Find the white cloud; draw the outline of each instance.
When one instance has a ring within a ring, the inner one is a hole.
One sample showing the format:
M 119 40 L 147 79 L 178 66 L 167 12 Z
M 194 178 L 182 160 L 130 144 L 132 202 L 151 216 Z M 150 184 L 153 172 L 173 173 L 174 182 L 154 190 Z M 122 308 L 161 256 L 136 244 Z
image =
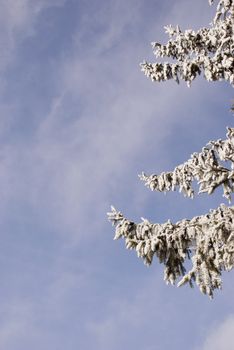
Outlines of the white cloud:
M 163 319 L 163 313 L 160 307 L 163 298 L 161 293 L 160 286 L 156 286 L 155 277 L 154 280 L 150 279 L 144 279 L 145 285 L 135 286 L 134 295 L 126 295 L 114 296 L 106 302 L 108 310 L 106 313 L 101 313 L 99 319 L 95 321 L 90 321 L 86 323 L 86 328 L 88 332 L 93 340 L 92 344 L 95 344 L 95 348 L 105 350 L 109 349 L 114 350 L 126 346 L 126 348 L 143 348 L 147 350 L 155 349 L 155 346 L 151 348 L 149 340 L 146 335 L 152 326 L 149 316 L 154 309 L 156 318 L 154 322 L 155 327 L 159 320 Z M 157 338 L 160 326 L 154 330 L 155 338 Z
M 32 322 L 34 320 L 31 303 L 26 301 L 20 300 L 16 300 L 11 300 L 11 303 L 6 305 L 2 308 L 2 312 L 4 315 L 4 319 L 1 323 L 0 336 L 0 347 L 8 350 L 17 348 L 21 349 L 21 342 L 27 343 L 27 338 L 30 333 L 30 339 L 36 336 L 36 328 L 33 327 Z
M 56 1 L 48 0 L 37 0 L 33 1 L 29 0 L 1 0 L 0 25 L 0 45 L 1 49 L 0 64 L 0 71 L 3 71 L 7 66 L 10 63 L 14 60 L 17 60 L 16 50 L 19 44 L 26 38 L 34 33 L 34 25 L 38 15 L 45 9 L 51 6 L 62 6 L 65 0 L 54 0 Z
M 203 350 L 229 350 L 233 348 L 233 344 L 234 322 L 234 315 L 230 315 L 225 321 L 220 324 L 216 324 L 210 332 L 207 337 L 203 345 L 200 349 Z

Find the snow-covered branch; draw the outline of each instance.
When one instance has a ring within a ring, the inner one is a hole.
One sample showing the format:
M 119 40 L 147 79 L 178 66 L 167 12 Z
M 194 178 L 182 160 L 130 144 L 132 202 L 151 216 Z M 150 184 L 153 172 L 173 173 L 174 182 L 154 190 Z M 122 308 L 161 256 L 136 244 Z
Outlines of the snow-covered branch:
M 151 223 L 144 218 L 141 223 L 137 224 L 128 220 L 112 206 L 111 212 L 107 214 L 109 219 L 116 227 L 114 239 L 125 238 L 126 249 L 135 249 L 138 256 L 142 258 L 147 265 L 151 265 L 154 255 L 158 258 L 160 263 L 165 264 L 164 276 L 164 280 L 168 283 L 174 284 L 179 277 L 183 277 L 177 286 L 189 283 L 192 287 L 194 282 L 198 285 L 202 293 L 213 296 L 213 290 L 221 288 L 221 274 L 223 270 L 231 270 L 234 266 L 234 207 L 227 207 L 222 204 L 217 210 L 211 210 L 209 214 L 195 217 L 191 220 L 183 220 L 174 224 L 169 221 L 163 224 Z M 192 269 L 186 274 L 185 263 L 186 259 L 191 259 L 192 263 Z
M 234 207 L 227 207 L 222 204 L 218 209 L 211 210 L 209 214 L 198 216 L 190 220 L 184 219 L 174 224 L 169 221 L 163 224 L 151 223 L 145 219 L 139 224 L 130 221 L 112 207 L 112 211 L 108 214 L 108 218 L 116 228 L 115 233 L 115 239 L 124 238 L 127 249 L 135 249 L 146 264 L 150 265 L 155 255 L 165 266 L 164 278 L 167 283 L 174 284 L 178 278 L 182 278 L 178 284 L 179 286 L 188 283 L 192 286 L 194 281 L 203 293 L 212 297 L 215 289 L 221 288 L 221 274 L 223 270 L 230 271 L 234 266 Z M 164 81 L 173 79 L 179 83 L 180 79 L 185 80 L 189 86 L 199 74 L 203 73 L 206 80 L 211 81 L 225 80 L 234 86 L 234 0 L 219 0 L 215 16 L 209 28 L 202 28 L 197 31 L 189 30 L 182 32 L 179 27 L 166 26 L 166 31 L 169 36 L 168 44 L 152 43 L 155 56 L 163 58 L 168 57 L 172 62 L 141 63 L 142 72 L 153 81 Z M 143 173 L 140 177 L 151 190 L 166 192 L 178 188 L 185 196 L 194 197 L 193 181 L 197 181 L 199 188 L 198 193 L 212 194 L 218 186 L 223 186 L 223 196 L 231 202 L 231 194 L 234 190 L 234 128 L 228 128 L 227 139 L 223 140 L 211 141 L 203 148 L 201 152 L 192 154 L 190 159 L 170 172 L 164 172 L 159 175 L 154 174 L 149 176 Z M 191 258 L 192 267 L 190 271 L 186 273 L 185 264 Z M 209 0 L 210 5 L 215 0 Z
M 171 172 L 164 172 L 159 175 L 153 174 L 148 176 L 145 174 L 139 175 L 140 179 L 144 181 L 146 186 L 153 190 L 162 192 L 173 191 L 178 187 L 180 192 L 183 192 L 185 196 L 193 198 L 194 194 L 194 190 L 192 186 L 193 181 L 196 180 L 199 185 L 199 193 L 207 192 L 208 194 L 212 194 L 216 188 L 222 185 L 223 189 L 223 196 L 230 201 L 231 199 L 231 194 L 234 190 L 234 172 L 233 168 L 234 164 L 234 128 L 228 128 L 227 139 L 223 140 L 211 141 L 204 147 L 200 153 L 193 153 L 188 161 L 178 166 Z M 224 166 L 220 161 L 230 162 L 230 169 Z
M 140 65 L 142 70 L 146 76 L 151 78 L 152 81 L 165 81 L 173 78 L 177 82 L 181 79 L 186 81 L 189 87 L 194 79 L 203 72 L 206 80 L 210 81 L 225 80 L 234 86 L 234 60 L 233 56 L 234 50 L 234 27 L 233 23 L 234 15 L 234 7 L 233 0 L 221 0 L 218 5 L 215 17 L 209 28 L 201 28 L 196 32 L 192 30 L 186 30 L 183 33 L 179 27 L 166 26 L 165 29 L 170 38 L 165 46 L 157 42 L 152 43 L 153 50 L 156 57 L 167 57 L 171 59 L 175 59 L 177 63 L 163 62 L 149 63 L 145 61 Z

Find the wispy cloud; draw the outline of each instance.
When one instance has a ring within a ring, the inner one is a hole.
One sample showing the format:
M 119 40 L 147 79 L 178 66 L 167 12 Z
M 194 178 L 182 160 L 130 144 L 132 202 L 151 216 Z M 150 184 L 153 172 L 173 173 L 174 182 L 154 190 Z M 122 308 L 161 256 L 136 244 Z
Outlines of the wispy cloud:
M 38 1 L 22 0 L 18 1 L 10 0 L 4 0 L 1 2 L 0 27 L 0 42 L 1 50 L 0 71 L 4 70 L 7 66 L 10 63 L 17 58 L 17 56 L 15 51 L 17 48 L 28 36 L 33 35 L 35 22 L 40 12 L 51 6 L 53 7 L 60 6 L 64 3 L 64 0 L 46 1 Z
M 113 203 L 130 217 L 149 216 L 161 221 L 166 216 L 190 214 L 202 204 L 185 204 L 174 198 L 168 201 L 153 195 L 140 184 L 136 174 L 142 171 L 161 171 L 176 165 L 220 131 L 228 118 L 219 119 L 217 106 L 225 101 L 226 90 L 221 91 L 214 86 L 210 90 L 199 80 L 191 89 L 171 83 L 159 85 L 150 83 L 141 73 L 138 64 L 144 58 L 153 58 L 149 42 L 163 36 L 163 25 L 170 23 L 172 17 L 179 22 L 185 1 L 178 1 L 178 7 L 170 2 L 120 1 L 89 2 L 85 1 L 4 1 L 0 20 L 2 28 L 0 36 L 4 54 L 0 69 L 6 79 L 1 86 L 0 124 L 1 128 L 0 172 L 1 276 L 0 301 L 8 302 L 1 317 L 0 345 L 4 350 L 39 349 L 103 349 L 114 350 L 122 347 L 154 349 L 155 331 L 157 333 L 159 348 L 171 349 L 172 341 L 167 335 L 168 326 L 175 337 L 179 327 L 183 328 L 195 312 L 194 328 L 200 316 L 196 310 L 189 312 L 189 300 L 198 301 L 200 308 L 207 304 L 197 299 L 197 294 L 183 294 L 164 288 L 156 270 L 144 270 L 133 255 L 112 243 L 112 229 L 107 222 L 105 213 Z M 177 337 L 175 348 L 183 348 L 189 335 L 184 340 Z M 190 15 L 195 23 L 201 13 L 197 10 Z M 148 338 L 142 339 L 142 331 Z M 200 0 L 198 10 L 204 1 Z M 49 27 L 45 25 L 50 18 Z M 225 108 L 219 110 L 224 114 Z M 181 318 L 177 320 L 178 311 Z
M 200 349 L 205 350 L 228 350 L 232 348 L 233 344 L 234 321 L 234 316 L 230 315 L 229 317 L 224 320 L 221 324 L 216 324 L 208 334 L 204 343 Z

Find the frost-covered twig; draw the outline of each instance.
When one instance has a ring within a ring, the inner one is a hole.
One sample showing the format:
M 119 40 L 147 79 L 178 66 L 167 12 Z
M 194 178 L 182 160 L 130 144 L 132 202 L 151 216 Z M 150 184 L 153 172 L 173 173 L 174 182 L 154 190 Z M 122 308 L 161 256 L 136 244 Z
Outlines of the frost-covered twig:
M 190 159 L 184 163 L 178 166 L 171 172 L 164 172 L 159 175 L 153 174 L 148 176 L 143 173 L 139 175 L 140 179 L 144 181 L 146 186 L 152 190 L 164 192 L 174 190 L 178 187 L 180 191 L 184 193 L 185 196 L 189 197 L 193 197 L 194 193 L 192 186 L 193 181 L 196 180 L 199 185 L 199 193 L 206 193 L 211 194 L 218 186 L 223 185 L 223 196 L 227 198 L 230 202 L 231 198 L 231 194 L 234 190 L 234 173 L 233 169 L 234 161 L 234 128 L 227 128 L 227 139 L 225 140 L 210 141 L 207 146 L 202 149 L 202 152 L 192 154 Z M 227 161 L 231 162 L 231 170 L 223 166 L 219 161 Z
M 116 227 L 114 239 L 125 238 L 126 249 L 135 249 L 138 256 L 142 258 L 147 265 L 151 265 L 154 255 L 158 258 L 160 263 L 165 264 L 164 276 L 164 280 L 168 283 L 174 284 L 177 279 L 182 276 L 178 286 L 188 283 L 192 286 L 194 281 L 198 285 L 202 293 L 206 294 L 213 298 L 213 290 L 221 288 L 221 274 L 223 270 L 231 270 L 234 266 L 234 207 L 227 207 L 222 204 L 217 210 L 211 210 L 209 214 L 195 217 L 191 220 L 183 220 L 174 224 L 169 221 L 162 224 L 157 223 L 153 224 L 144 218 L 141 223 L 136 224 L 127 219 L 113 207 L 110 213 L 108 213 L 108 218 Z M 186 260 L 191 258 L 192 266 L 191 270 L 187 273 L 184 265 Z
M 194 79 L 203 72 L 206 80 L 210 81 L 225 80 L 234 86 L 234 60 L 233 56 L 234 50 L 234 26 L 233 22 L 234 16 L 234 7 L 233 0 L 221 0 L 218 4 L 215 17 L 209 28 L 201 28 L 196 32 L 192 30 L 186 30 L 183 33 L 179 27 L 166 26 L 165 29 L 170 38 L 166 45 L 155 42 L 151 43 L 156 57 L 167 57 L 171 59 L 175 59 L 176 63 L 163 62 L 149 63 L 145 61 L 141 64 L 141 68 L 145 75 L 153 81 L 165 81 L 173 78 L 177 82 L 181 79 L 186 81 L 189 87 Z

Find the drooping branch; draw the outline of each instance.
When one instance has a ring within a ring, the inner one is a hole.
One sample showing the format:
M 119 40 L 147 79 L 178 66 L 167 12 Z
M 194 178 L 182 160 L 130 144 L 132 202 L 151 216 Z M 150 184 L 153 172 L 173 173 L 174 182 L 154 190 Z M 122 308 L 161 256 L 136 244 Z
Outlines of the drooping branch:
M 152 81 L 164 81 L 174 79 L 177 83 L 181 79 L 186 81 L 189 87 L 194 79 L 203 72 L 206 80 L 210 81 L 225 80 L 234 86 L 234 43 L 233 39 L 234 35 L 234 27 L 233 23 L 234 17 L 234 7 L 233 0 L 221 0 L 218 5 L 215 17 L 209 28 L 201 28 L 196 32 L 192 30 L 186 30 L 183 33 L 179 27 L 166 26 L 165 29 L 170 38 L 165 46 L 157 42 L 152 43 L 153 50 L 156 57 L 167 57 L 171 59 L 175 59 L 176 63 L 163 62 L 149 63 L 145 61 L 139 65 L 146 76 L 151 78 Z
M 214 289 L 221 289 L 221 274 L 223 270 L 231 270 L 234 266 L 234 207 L 228 207 L 221 205 L 217 210 L 211 210 L 209 214 L 195 217 L 191 220 L 183 220 L 174 224 L 169 221 L 163 224 L 153 224 L 145 219 L 139 224 L 130 221 L 112 207 L 112 211 L 108 214 L 108 218 L 116 228 L 114 239 L 125 238 L 126 249 L 135 249 L 138 256 L 142 258 L 147 266 L 152 263 L 154 256 L 158 258 L 159 262 L 165 264 L 164 275 L 164 280 L 168 283 L 174 284 L 179 277 L 183 277 L 177 286 L 189 283 L 192 287 L 194 282 L 198 285 L 202 293 L 206 294 L 213 298 Z M 186 274 L 185 263 L 186 259 L 191 259 L 192 263 L 192 269 Z
M 205 193 L 212 194 L 216 188 L 222 185 L 223 189 L 223 196 L 230 201 L 231 199 L 231 194 L 234 190 L 234 173 L 233 169 L 234 163 L 234 128 L 228 128 L 227 139 L 225 140 L 210 141 L 207 146 L 203 148 L 201 152 L 192 154 L 190 159 L 184 163 L 178 166 L 172 172 L 164 172 L 159 175 L 153 174 L 149 176 L 143 173 L 139 175 L 140 179 L 144 181 L 146 186 L 150 188 L 153 191 L 161 191 L 159 192 L 173 191 L 178 187 L 180 192 L 183 192 L 185 196 L 193 198 L 194 194 L 194 190 L 192 186 L 194 179 L 199 183 L 199 193 Z M 230 162 L 230 169 L 224 166 L 220 161 Z

